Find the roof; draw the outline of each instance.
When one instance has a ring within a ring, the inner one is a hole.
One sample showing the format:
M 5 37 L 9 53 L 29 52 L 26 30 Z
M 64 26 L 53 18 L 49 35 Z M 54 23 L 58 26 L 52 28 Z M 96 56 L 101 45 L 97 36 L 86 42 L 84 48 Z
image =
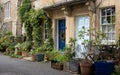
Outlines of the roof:
M 43 7 L 43 9 L 49 9 L 54 8 L 60 6 L 67 5 L 71 5 L 83 3 L 87 1 L 88 0 L 65 0 L 65 1 L 53 4 L 53 5 Z

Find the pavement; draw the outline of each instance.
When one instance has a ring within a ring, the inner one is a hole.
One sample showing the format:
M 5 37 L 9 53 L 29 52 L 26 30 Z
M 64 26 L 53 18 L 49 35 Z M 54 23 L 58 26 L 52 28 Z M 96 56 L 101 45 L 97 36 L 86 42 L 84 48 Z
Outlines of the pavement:
M 1 53 L 0 54 L 0 75 L 73 75 L 69 72 L 62 71 L 56 70 L 51 68 L 50 63 L 51 62 L 46 63 L 42 62 L 32 62 L 22 59 L 12 58 L 8 56 L 6 56 Z

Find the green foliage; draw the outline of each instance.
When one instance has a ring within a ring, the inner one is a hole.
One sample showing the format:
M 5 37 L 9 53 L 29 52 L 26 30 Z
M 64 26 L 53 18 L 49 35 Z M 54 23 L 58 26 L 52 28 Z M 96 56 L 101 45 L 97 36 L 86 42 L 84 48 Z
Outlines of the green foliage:
M 53 60 L 57 62 L 58 63 L 64 62 L 68 60 L 68 56 L 67 58 L 65 54 L 64 53 L 64 52 L 54 49 L 55 50 L 53 50 L 49 52 L 50 56 L 50 60 Z
M 53 49 L 53 45 L 52 40 L 53 39 L 49 38 L 47 39 L 46 39 L 43 46 L 41 47 L 43 47 L 45 51 L 52 51 Z
M 3 7 L 3 6 L 0 2 L 0 13 L 2 11 Z
M 30 12 L 25 13 L 24 17 L 25 19 L 24 24 L 27 38 L 27 41 L 32 41 L 33 39 L 32 35 L 33 29 L 33 25 L 31 23 L 31 17 L 32 19 L 31 15 L 34 14 L 34 10 L 32 9 L 31 8 Z
M 1 14 L 3 11 L 3 6 L 0 2 L 0 15 L 3 15 Z M 0 24 L 2 21 L 2 17 L 0 17 Z
M 1 51 L 5 51 L 6 48 L 10 46 L 13 41 L 10 39 L 11 35 L 10 32 L 5 32 L 7 33 L 1 33 L 0 38 L 0 49 Z
M 32 49 L 32 51 L 31 49 L 29 53 L 32 55 L 37 54 L 37 51 Z
M 117 45 L 120 49 L 120 28 L 119 30 L 119 36 L 117 41 Z
M 75 45 L 76 39 L 70 38 L 69 43 L 69 45 L 64 48 L 64 53 L 67 58 L 68 56 L 68 61 L 73 58 L 75 57 Z
M 51 24 L 51 20 L 47 15 L 47 14 L 44 10 L 40 9 L 37 10 L 31 9 L 29 12 L 25 13 L 24 17 L 25 19 L 24 24 L 26 33 L 27 41 L 32 41 L 33 42 L 33 46 L 36 48 L 38 48 L 42 46 L 43 46 L 42 49 L 44 48 L 44 49 L 48 50 L 48 49 L 52 50 L 53 44 L 52 33 Z M 46 27 L 48 31 L 49 36 L 48 34 L 48 42 L 43 45 L 44 43 L 44 38 L 43 34 L 44 36 L 45 25 L 48 27 Z
M 86 29 L 84 26 L 79 32 L 79 39 L 83 40 L 82 41 L 82 45 L 84 45 L 84 47 L 86 47 L 90 44 L 92 46 L 97 47 L 95 48 L 100 49 L 103 44 L 102 45 L 102 40 L 103 40 L 107 39 L 106 34 L 104 32 L 100 31 L 95 31 L 97 30 L 90 28 L 92 29 Z M 92 38 L 96 38 L 94 39 L 89 39 L 87 38 L 86 40 L 85 36 L 91 36 Z M 87 48 L 83 48 L 85 49 Z M 91 46 L 91 48 L 92 48 L 92 47 Z
M 22 23 L 25 21 L 24 14 L 27 12 L 29 12 L 31 8 L 31 4 L 30 0 L 22 0 L 21 6 L 20 6 L 18 11 L 20 19 Z
M 110 75 L 120 75 L 120 71 L 118 72 L 114 72 Z
M 48 36 L 51 40 L 51 31 L 52 33 L 51 25 L 51 21 L 49 17 L 48 17 L 46 12 L 44 10 L 40 9 L 36 10 L 32 9 L 27 13 L 26 13 L 24 17 L 25 17 L 25 21 L 24 21 L 26 33 L 27 35 L 27 40 L 31 40 L 29 41 L 33 40 L 34 44 L 34 45 L 36 48 L 43 45 L 44 44 L 43 40 L 44 42 L 43 34 L 44 36 L 44 32 L 45 28 L 44 30 L 45 25 L 47 25 L 47 27 L 49 34 Z
M 23 42 L 20 46 L 20 47 L 22 50 L 23 51 L 28 51 L 32 48 L 31 47 L 32 42 L 30 41 L 27 41 Z

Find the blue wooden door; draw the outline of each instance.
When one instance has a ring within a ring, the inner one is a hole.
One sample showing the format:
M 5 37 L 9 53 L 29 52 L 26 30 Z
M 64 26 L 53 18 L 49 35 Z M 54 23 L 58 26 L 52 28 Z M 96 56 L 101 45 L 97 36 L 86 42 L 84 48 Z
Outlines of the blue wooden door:
M 66 35 L 65 34 L 66 32 L 65 19 L 60 19 L 62 20 L 58 20 L 58 41 L 59 45 L 57 46 L 59 46 L 59 50 L 63 50 L 65 46 Z

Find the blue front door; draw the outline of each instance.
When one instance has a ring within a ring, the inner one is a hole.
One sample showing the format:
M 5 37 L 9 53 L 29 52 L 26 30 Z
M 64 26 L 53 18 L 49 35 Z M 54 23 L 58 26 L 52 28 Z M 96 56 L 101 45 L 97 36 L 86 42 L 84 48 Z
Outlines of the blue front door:
M 59 50 L 63 50 L 65 46 L 66 35 L 65 34 L 66 32 L 65 19 L 60 19 L 62 20 L 58 20 L 58 40 L 59 46 L 58 44 L 59 48 L 58 46 Z

